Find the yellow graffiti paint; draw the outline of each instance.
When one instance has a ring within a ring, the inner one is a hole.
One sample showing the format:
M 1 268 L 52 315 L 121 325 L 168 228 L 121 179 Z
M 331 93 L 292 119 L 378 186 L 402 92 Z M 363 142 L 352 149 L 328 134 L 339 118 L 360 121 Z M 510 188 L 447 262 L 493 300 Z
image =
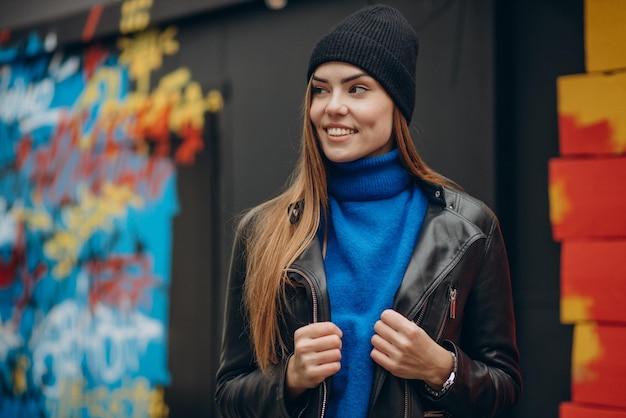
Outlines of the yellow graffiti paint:
M 153 88 L 151 81 L 152 73 L 163 66 L 164 56 L 178 53 L 179 45 L 176 39 L 177 28 L 172 26 L 163 30 L 151 29 L 129 36 L 119 38 L 117 44 L 121 52 L 118 59 L 122 67 L 101 66 L 94 70 L 72 112 L 72 118 L 66 129 L 76 135 L 77 147 L 85 152 L 104 143 L 106 152 L 114 154 L 119 144 L 115 142 L 114 135 L 124 135 L 127 140 L 124 146 L 131 144 L 135 153 L 144 155 L 153 154 L 159 157 L 171 157 L 171 133 L 184 140 L 176 149 L 175 162 L 189 165 L 203 146 L 202 136 L 206 112 L 217 113 L 224 109 L 224 98 L 218 90 L 212 89 L 205 95 L 200 84 L 192 78 L 190 68 L 180 67 L 161 77 Z M 93 124 L 83 126 L 81 115 L 91 113 L 98 106 L 98 118 Z M 125 91 L 126 73 L 134 81 L 131 92 Z
M 65 278 L 75 266 L 78 256 L 83 244 L 97 231 L 110 231 L 113 227 L 113 219 L 125 216 L 128 207 L 141 207 L 143 201 L 138 195 L 134 194 L 129 185 L 115 185 L 107 182 L 103 187 L 101 196 L 97 196 L 85 187 L 81 187 L 78 192 L 78 201 L 76 205 L 65 207 L 62 212 L 62 216 L 65 228 L 57 231 L 52 238 L 44 243 L 44 254 L 56 263 L 52 271 L 53 277 L 60 279 Z
M 169 414 L 169 409 L 164 401 L 163 391 L 161 387 L 150 388 L 148 380 L 142 377 L 131 379 L 125 379 L 119 388 L 113 389 L 103 386 L 88 389 L 83 379 L 64 381 L 59 384 L 62 388 L 59 399 L 48 398 L 47 407 L 53 418 L 77 418 L 85 416 L 104 418 L 167 418 Z
M 28 229 L 32 230 L 47 231 L 52 228 L 53 222 L 51 214 L 44 208 L 27 208 L 15 205 L 9 213 L 14 214 L 16 219 L 25 224 Z
M 124 64 L 128 65 L 130 77 L 136 81 L 137 85 L 137 92 L 144 94 L 149 93 L 150 83 L 150 75 L 152 71 L 161 68 L 164 55 L 173 55 L 178 52 L 179 44 L 174 38 L 177 32 L 176 27 L 170 27 L 162 32 L 155 30 L 149 30 L 139 33 L 133 38 L 120 38 L 118 41 L 118 46 L 122 51 L 119 60 L 120 64 Z
M 27 372 L 30 367 L 30 361 L 28 357 L 24 355 L 17 356 L 17 358 L 14 366 L 11 371 L 11 375 L 13 383 L 13 393 L 15 396 L 19 396 L 23 394 L 27 391 L 28 387 Z
M 121 216 L 126 214 L 126 209 L 131 206 L 135 208 L 141 208 L 143 205 L 143 199 L 138 195 L 134 193 L 131 186 L 124 184 L 120 185 L 108 182 L 103 186 L 102 200 L 105 212 L 112 216 Z
M 206 102 L 206 107 L 208 112 L 214 113 L 218 113 L 223 109 L 224 105 L 224 100 L 222 94 L 217 90 L 210 90 L 207 95 Z
M 75 112 L 85 109 L 90 109 L 98 104 L 109 101 L 118 101 L 121 95 L 123 78 L 121 72 L 121 68 L 101 66 L 95 72 L 88 80 L 85 87 L 82 92 L 80 97 L 76 102 Z
M 121 6 L 121 17 L 119 27 L 121 33 L 127 33 L 139 31 L 146 29 L 150 23 L 150 10 L 153 4 L 153 0 L 125 0 Z
M 53 237 L 45 242 L 43 246 L 44 254 L 54 262 L 56 262 L 52 270 L 52 276 L 57 279 L 63 279 L 69 275 L 76 263 L 79 250 L 82 243 L 77 234 L 64 230 L 56 232 Z

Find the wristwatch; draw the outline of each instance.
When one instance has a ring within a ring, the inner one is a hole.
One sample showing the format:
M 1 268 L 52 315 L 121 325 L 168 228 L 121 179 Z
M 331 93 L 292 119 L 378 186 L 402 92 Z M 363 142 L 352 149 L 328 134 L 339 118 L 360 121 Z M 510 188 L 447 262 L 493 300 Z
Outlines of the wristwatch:
M 455 352 L 449 351 L 453 358 L 453 369 L 449 376 L 443 384 L 441 390 L 436 391 L 429 386 L 424 382 L 425 389 L 430 395 L 436 398 L 444 395 L 454 383 L 458 367 L 458 361 Z

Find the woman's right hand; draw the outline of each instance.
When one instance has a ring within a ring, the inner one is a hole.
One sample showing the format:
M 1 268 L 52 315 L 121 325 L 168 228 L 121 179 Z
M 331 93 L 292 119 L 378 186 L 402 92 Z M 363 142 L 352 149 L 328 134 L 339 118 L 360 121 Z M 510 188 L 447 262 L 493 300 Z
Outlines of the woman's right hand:
M 287 368 L 286 381 L 288 396 L 295 399 L 308 389 L 316 387 L 328 377 L 333 375 L 339 371 L 341 364 L 342 331 L 333 322 L 319 322 L 304 326 L 296 330 L 294 334 L 294 353 L 290 358 Z

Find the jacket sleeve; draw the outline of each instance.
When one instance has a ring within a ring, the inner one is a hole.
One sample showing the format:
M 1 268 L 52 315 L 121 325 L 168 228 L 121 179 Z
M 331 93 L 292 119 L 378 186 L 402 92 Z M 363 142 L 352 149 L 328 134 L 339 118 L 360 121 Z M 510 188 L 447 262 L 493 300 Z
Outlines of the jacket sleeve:
M 438 399 L 429 398 L 456 418 L 488 417 L 507 416 L 507 412 L 520 399 L 522 388 L 522 381 L 519 365 L 519 354 L 516 343 L 516 332 L 509 267 L 505 246 L 497 218 L 493 214 L 485 245 L 482 263 L 470 294 L 464 313 L 463 331 L 459 342 L 446 341 L 442 344 L 457 355 L 458 365 L 455 381 L 450 390 Z
M 288 417 L 284 396 L 284 379 L 286 368 L 286 360 L 281 364 L 272 365 L 268 373 L 264 374 L 258 367 L 255 360 L 252 342 L 248 330 L 243 302 L 243 288 L 246 275 L 245 244 L 240 227 L 237 232 L 233 249 L 226 291 L 224 322 L 220 360 L 220 365 L 217 372 L 216 402 L 223 417 Z

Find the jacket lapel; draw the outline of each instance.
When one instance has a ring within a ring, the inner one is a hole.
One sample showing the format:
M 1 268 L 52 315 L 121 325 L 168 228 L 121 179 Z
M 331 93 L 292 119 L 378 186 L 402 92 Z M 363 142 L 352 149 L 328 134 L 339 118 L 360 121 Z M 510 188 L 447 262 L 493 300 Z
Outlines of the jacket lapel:
M 461 218 L 459 214 L 445 207 L 429 204 L 425 217 L 420 235 L 410 259 L 401 284 L 396 294 L 393 308 L 410 319 L 414 318 L 428 296 L 446 276 L 458 262 L 467 248 L 478 238 L 485 235 L 475 225 Z

